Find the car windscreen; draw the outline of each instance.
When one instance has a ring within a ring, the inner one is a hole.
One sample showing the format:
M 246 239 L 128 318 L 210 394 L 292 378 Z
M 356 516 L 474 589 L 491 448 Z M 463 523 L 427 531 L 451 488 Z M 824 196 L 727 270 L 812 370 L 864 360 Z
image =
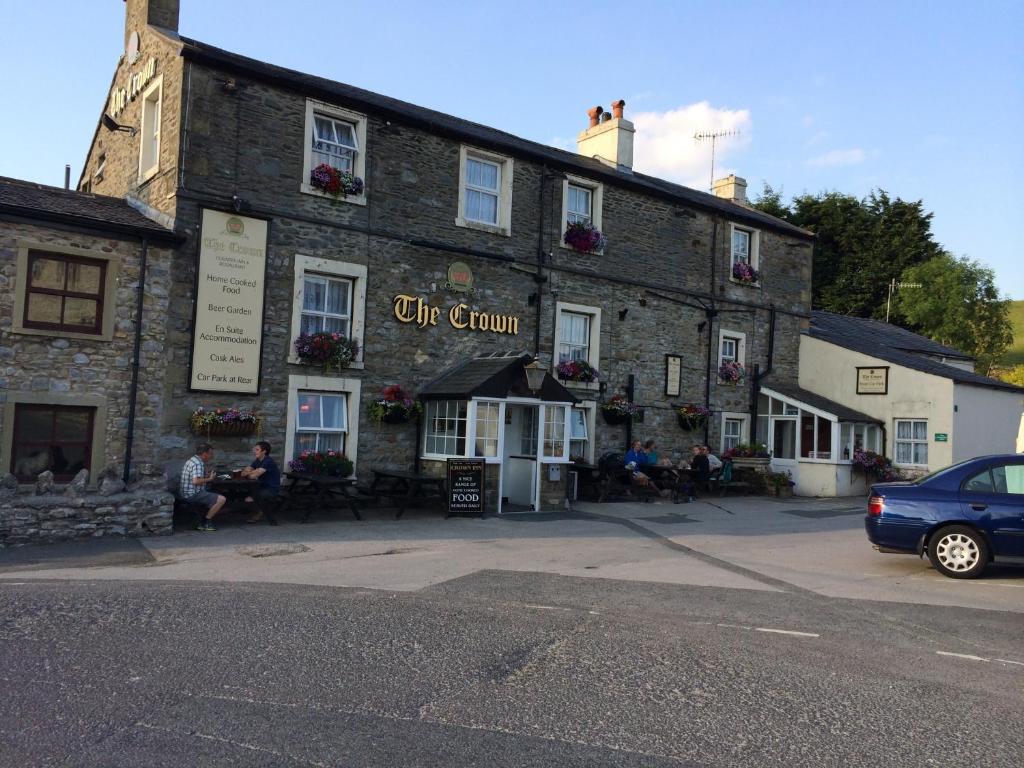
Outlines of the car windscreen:
M 974 459 L 969 459 L 944 467 L 922 476 L 914 479 L 911 484 L 919 485 L 942 478 L 949 473 L 953 472 Z

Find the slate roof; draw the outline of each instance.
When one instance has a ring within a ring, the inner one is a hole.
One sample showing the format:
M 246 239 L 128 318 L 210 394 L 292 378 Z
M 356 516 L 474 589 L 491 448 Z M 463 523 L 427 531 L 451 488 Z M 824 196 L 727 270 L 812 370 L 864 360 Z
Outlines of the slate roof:
M 1024 389 L 993 378 L 945 364 L 921 355 L 942 356 L 956 360 L 971 361 L 972 357 L 959 350 L 945 346 L 902 328 L 876 320 L 846 316 L 815 310 L 807 333 L 812 337 L 911 369 L 970 385 L 1024 393 Z
M 487 149 L 493 149 L 599 180 L 605 180 L 677 202 L 715 212 L 737 221 L 743 221 L 809 240 L 815 238 L 812 233 L 770 215 L 710 194 L 639 173 L 614 169 L 597 160 L 521 138 L 509 133 L 349 85 L 274 65 L 217 48 L 193 39 L 179 36 L 183 56 L 195 61 L 271 83 L 328 101 L 341 102 L 387 117 Z
M 107 232 L 149 237 L 161 241 L 172 243 L 180 242 L 182 238 L 178 235 L 148 218 L 132 207 L 123 199 L 65 189 L 7 177 L 0 177 L 0 213 L 30 219 L 81 226 Z
M 884 424 L 881 420 L 855 410 L 816 394 L 795 386 L 785 385 L 778 385 L 767 382 L 761 386 L 762 391 L 769 390 L 769 394 L 773 391 L 814 408 L 836 416 L 840 421 Z
M 537 397 L 527 387 L 523 367 L 534 360 L 532 354 L 499 352 L 469 359 L 443 374 L 420 390 L 420 396 L 427 400 L 450 399 L 463 400 L 475 397 L 505 398 L 511 395 L 525 397 Z M 548 373 L 540 390 L 540 399 L 549 402 L 579 402 L 574 396 Z

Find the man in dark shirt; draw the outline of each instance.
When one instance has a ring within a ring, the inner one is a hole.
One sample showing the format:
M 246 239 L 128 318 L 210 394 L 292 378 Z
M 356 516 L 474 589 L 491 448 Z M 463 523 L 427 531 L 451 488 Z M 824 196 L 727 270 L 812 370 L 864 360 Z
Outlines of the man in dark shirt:
M 251 479 L 258 479 L 259 487 L 256 493 L 259 497 L 258 501 L 261 506 L 279 494 L 281 479 L 279 467 L 270 455 L 272 446 L 266 441 L 258 441 L 253 448 L 254 459 L 249 468 L 242 470 L 242 476 Z M 247 522 L 257 522 L 263 519 L 263 511 L 258 511 L 247 520 Z M 246 501 L 252 501 L 251 497 Z
M 690 464 L 690 474 L 688 492 L 689 500 L 693 502 L 698 488 L 705 488 L 710 474 L 710 463 L 707 455 L 703 453 L 700 446 L 693 446 L 692 451 L 692 456 Z

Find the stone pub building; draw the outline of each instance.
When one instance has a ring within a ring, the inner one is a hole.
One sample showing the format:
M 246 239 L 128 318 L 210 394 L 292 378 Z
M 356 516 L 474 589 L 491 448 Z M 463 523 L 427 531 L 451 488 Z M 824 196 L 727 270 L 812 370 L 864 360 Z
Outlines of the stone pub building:
M 752 439 L 754 388 L 764 378 L 796 386 L 800 334 L 810 316 L 811 234 L 746 206 L 744 180 L 730 176 L 710 195 L 633 171 L 634 129 L 620 100 L 606 110 L 584 104 L 576 154 L 355 87 L 246 58 L 178 34 L 178 0 L 127 0 L 124 48 L 78 185 L 79 190 L 123 199 L 185 240 L 171 255 L 167 307 L 144 318 L 165 345 L 159 425 L 152 444 L 164 459 L 190 451 L 189 415 L 197 408 L 251 407 L 261 415 L 260 432 L 286 461 L 302 449 L 342 450 L 364 477 L 376 466 L 442 472 L 448 457 L 485 457 L 488 467 L 489 507 L 561 505 L 570 456 L 593 461 L 607 450 L 622 451 L 629 436 L 656 439 L 664 456 L 706 440 L 716 451 Z M 353 359 L 341 369 L 309 365 L 295 349 L 299 335 L 327 331 L 352 340 Z M 424 403 L 419 423 L 375 423 L 367 407 L 393 384 Z M 600 405 L 618 393 L 642 407 L 642 420 L 629 425 L 605 424 Z M 674 410 L 683 403 L 706 404 L 713 412 L 705 431 L 683 432 Z M 560 379 L 558 364 L 583 360 L 599 372 L 596 382 Z M 584 249 L 566 245 L 567 227 L 596 234 Z M 241 454 L 247 443 L 226 437 L 214 441 L 221 454 Z M 547 376 L 531 387 L 526 369 L 535 359 Z M 738 381 L 721 374 L 742 369 Z

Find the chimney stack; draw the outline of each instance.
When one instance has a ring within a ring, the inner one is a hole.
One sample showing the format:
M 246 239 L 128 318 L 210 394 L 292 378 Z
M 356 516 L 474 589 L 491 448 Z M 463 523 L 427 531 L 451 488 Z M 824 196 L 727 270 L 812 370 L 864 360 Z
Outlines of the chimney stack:
M 125 0 L 126 6 L 126 43 L 132 32 L 141 32 L 142 28 L 148 25 L 162 28 L 174 32 L 178 32 L 180 5 L 180 0 Z
M 728 200 L 741 205 L 747 205 L 746 190 L 747 184 L 746 180 L 733 174 L 727 177 L 715 180 L 712 187 L 712 191 L 715 196 Z
M 634 125 L 623 117 L 624 101 L 620 99 L 612 102 L 612 113 L 604 112 L 603 107 L 599 106 L 588 109 L 589 127 L 578 135 L 577 141 L 578 153 L 587 157 L 594 157 L 614 168 L 631 171 L 633 162 L 633 143 L 635 131 Z

